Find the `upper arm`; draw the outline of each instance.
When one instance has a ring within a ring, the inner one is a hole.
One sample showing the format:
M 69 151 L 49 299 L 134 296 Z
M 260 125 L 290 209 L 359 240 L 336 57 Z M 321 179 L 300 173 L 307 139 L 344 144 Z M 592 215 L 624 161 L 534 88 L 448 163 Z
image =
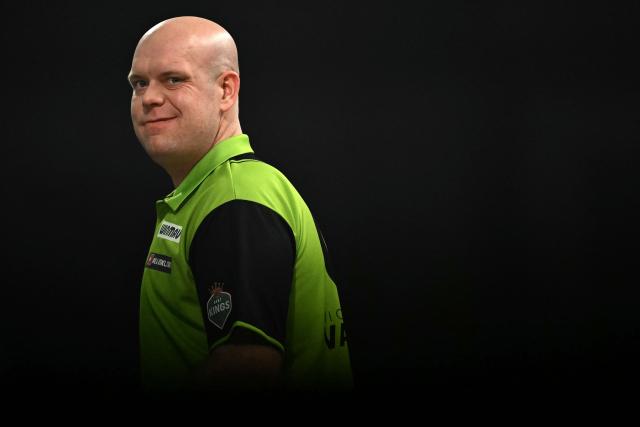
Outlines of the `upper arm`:
M 194 276 L 210 351 L 224 344 L 243 347 L 255 345 L 268 347 L 279 352 L 281 359 L 284 348 L 289 299 L 295 259 L 295 239 L 288 224 L 278 213 L 259 203 L 243 200 L 233 200 L 214 209 L 200 224 L 190 246 L 189 261 Z M 259 350 L 256 354 L 271 354 Z M 210 356 L 215 357 L 214 350 Z
M 270 388 L 277 388 L 283 386 L 283 356 L 281 352 L 272 346 L 259 343 L 254 344 L 240 340 L 236 343 L 236 339 L 216 347 L 199 368 L 194 379 L 197 384 L 206 389 L 243 390 L 260 390 Z M 233 336 L 241 336 L 246 332 L 242 329 L 235 332 Z

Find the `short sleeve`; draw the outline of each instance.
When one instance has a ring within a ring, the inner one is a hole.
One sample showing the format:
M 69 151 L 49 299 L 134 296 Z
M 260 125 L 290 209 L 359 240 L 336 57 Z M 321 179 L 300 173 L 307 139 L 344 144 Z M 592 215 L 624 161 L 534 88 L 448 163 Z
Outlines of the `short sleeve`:
M 289 297 L 292 282 L 295 257 L 295 239 L 287 222 L 276 212 L 261 204 L 245 200 L 233 200 L 214 209 L 200 224 L 190 246 L 189 261 L 195 281 L 210 350 L 229 339 L 234 329 L 242 326 L 243 332 L 252 331 L 259 342 L 272 345 L 280 350 L 284 349 Z

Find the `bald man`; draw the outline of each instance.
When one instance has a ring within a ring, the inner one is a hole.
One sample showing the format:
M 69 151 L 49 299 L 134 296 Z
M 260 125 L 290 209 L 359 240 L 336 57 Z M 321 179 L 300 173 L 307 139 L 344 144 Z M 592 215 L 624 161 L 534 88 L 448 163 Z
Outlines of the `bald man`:
M 166 171 L 176 188 L 157 204 L 157 223 L 143 273 L 140 304 L 140 346 L 142 379 L 145 390 L 296 389 L 325 390 L 351 388 L 352 379 L 348 348 L 337 288 L 329 270 L 326 245 L 309 209 L 292 184 L 279 171 L 258 159 L 241 129 L 238 110 L 240 80 L 236 44 L 224 27 L 199 17 L 178 17 L 161 22 L 144 34 L 134 52 L 129 78 L 132 87 L 131 116 L 135 133 L 149 157 Z

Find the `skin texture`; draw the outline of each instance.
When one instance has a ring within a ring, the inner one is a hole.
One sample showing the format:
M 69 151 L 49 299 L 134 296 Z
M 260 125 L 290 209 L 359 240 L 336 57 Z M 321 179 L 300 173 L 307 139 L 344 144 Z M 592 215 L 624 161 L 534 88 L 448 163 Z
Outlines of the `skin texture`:
M 238 96 L 240 83 L 236 44 L 226 30 L 214 22 L 199 17 L 178 17 L 161 22 L 144 34 L 136 48 L 128 78 L 133 90 L 131 101 L 131 114 L 134 131 L 147 154 L 168 173 L 177 188 L 196 163 L 219 141 L 242 133 L 238 115 Z M 227 343 L 218 347 L 209 356 L 193 373 L 193 381 L 199 387 L 206 390 L 230 389 L 237 390 L 274 388 L 281 384 L 283 359 L 282 354 L 273 347 L 264 344 L 246 332 L 234 333 Z

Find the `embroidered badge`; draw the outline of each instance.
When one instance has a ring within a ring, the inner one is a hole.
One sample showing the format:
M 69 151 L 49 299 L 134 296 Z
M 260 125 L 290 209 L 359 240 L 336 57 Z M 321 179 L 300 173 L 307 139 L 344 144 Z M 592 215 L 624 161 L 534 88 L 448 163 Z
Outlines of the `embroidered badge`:
M 171 241 L 177 243 L 179 243 L 182 232 L 183 226 L 179 225 L 163 220 L 158 231 L 157 237 Z
M 222 330 L 226 322 L 232 309 L 232 300 L 231 295 L 227 292 L 223 292 L 224 282 L 214 282 L 214 284 L 210 289 L 211 296 L 207 303 L 207 311 L 208 319 L 216 326 Z
M 146 263 L 146 267 L 166 273 L 171 273 L 172 258 L 168 256 L 151 252 L 148 257 Z

